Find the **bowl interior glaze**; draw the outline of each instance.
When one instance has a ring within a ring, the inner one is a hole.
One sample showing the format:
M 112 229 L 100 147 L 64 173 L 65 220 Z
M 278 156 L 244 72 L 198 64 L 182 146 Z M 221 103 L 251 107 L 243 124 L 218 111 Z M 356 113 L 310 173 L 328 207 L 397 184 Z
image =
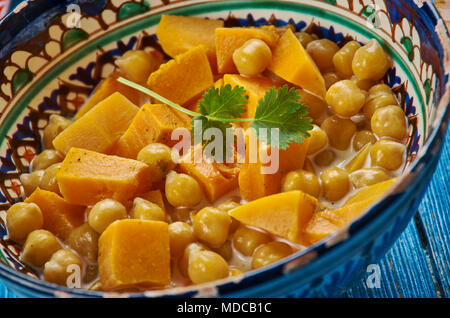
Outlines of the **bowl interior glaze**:
M 448 115 L 448 59 L 448 34 L 442 21 L 436 20 L 434 34 L 423 21 L 424 17 L 416 11 L 418 4 L 408 2 L 403 4 L 393 0 L 371 1 L 191 1 L 159 1 L 105 0 L 99 1 L 78 1 L 81 12 L 67 10 L 67 3 L 55 3 L 47 8 L 37 8 L 42 1 L 25 2 L 0 25 L 0 34 L 9 35 L 10 39 L 4 38 L 0 51 L 0 161 L 0 250 L 0 270 L 16 269 L 10 275 L 26 287 L 51 295 L 70 293 L 79 296 L 98 296 L 102 293 L 73 291 L 35 280 L 36 273 L 18 260 L 19 247 L 8 240 L 4 222 L 5 212 L 12 203 L 23 200 L 23 191 L 18 176 L 28 170 L 32 158 L 42 150 L 41 137 L 50 115 L 55 113 L 72 117 L 100 81 L 114 71 L 114 59 L 130 49 L 144 48 L 161 49 L 154 34 L 160 17 L 163 13 L 224 19 L 227 26 L 294 25 L 298 31 L 307 30 L 338 43 L 352 38 L 363 43 L 375 37 L 393 58 L 394 64 L 383 81 L 392 88 L 408 118 L 408 130 L 406 175 L 413 168 L 430 138 Z M 242 284 L 253 284 L 262 278 L 266 278 L 295 269 L 317 257 L 319 246 L 330 246 L 350 237 L 342 235 L 345 229 L 339 235 L 335 235 L 304 251 L 298 253 L 269 269 L 249 273 Z M 238 285 L 239 281 L 228 282 L 218 289 L 211 284 L 200 288 L 183 288 L 171 290 L 171 294 L 193 295 L 198 292 L 202 295 L 225 294 L 230 285 Z M 23 15 L 35 23 L 21 30 L 20 36 L 13 34 L 18 27 L 17 17 Z M 158 296 L 168 291 L 145 292 L 145 296 Z

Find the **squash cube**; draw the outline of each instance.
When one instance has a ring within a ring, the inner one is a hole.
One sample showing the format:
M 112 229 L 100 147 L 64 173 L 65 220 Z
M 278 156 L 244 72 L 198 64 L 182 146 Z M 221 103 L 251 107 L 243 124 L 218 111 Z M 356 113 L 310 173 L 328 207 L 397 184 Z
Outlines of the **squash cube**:
M 133 219 L 115 221 L 102 234 L 99 239 L 99 274 L 102 288 L 106 290 L 129 287 L 147 287 L 168 285 L 171 281 L 170 262 L 170 253 L 168 227 L 167 223 L 159 221 L 149 221 Z
M 263 41 L 271 47 L 275 47 L 279 38 L 279 34 L 274 26 L 263 28 L 250 27 L 250 28 L 239 27 L 227 28 L 217 28 L 215 31 L 215 37 L 218 71 L 220 73 L 238 73 L 233 61 L 232 56 L 235 50 L 242 46 L 247 41 L 251 39 L 258 39 Z
M 250 131 L 246 136 L 246 158 L 245 162 L 241 167 L 239 175 L 239 186 L 241 195 L 245 200 L 250 201 L 269 195 L 280 192 L 282 177 L 285 173 L 302 168 L 304 164 L 309 143 L 309 138 L 304 139 L 302 143 L 292 143 L 286 150 L 270 149 L 270 146 L 258 141 L 255 135 Z M 278 169 L 272 173 L 264 173 L 263 169 L 267 169 L 272 164 L 277 164 L 272 162 L 265 163 L 261 160 L 263 151 L 271 155 L 273 151 L 279 151 L 278 165 Z M 250 142 L 257 143 L 257 151 L 256 162 L 250 162 L 254 160 L 250 155 L 251 147 Z
M 246 109 L 246 113 L 241 115 L 240 117 L 253 118 L 256 112 L 256 109 L 259 103 L 259 100 L 263 98 L 265 94 L 270 88 L 275 86 L 275 84 L 267 78 L 263 77 L 259 77 L 249 78 L 238 75 L 230 74 L 224 74 L 223 81 L 224 85 L 228 84 L 232 86 L 240 86 L 244 88 L 248 97 L 247 105 Z M 248 128 L 251 123 L 244 122 L 241 126 L 244 128 Z
M 139 197 L 146 200 L 156 204 L 164 210 L 165 209 L 163 197 L 161 191 L 162 190 L 154 190 L 142 194 L 137 196 Z
M 72 148 L 66 156 L 56 177 L 61 192 L 66 201 L 73 204 L 83 205 L 88 206 L 96 203 L 103 199 L 108 198 L 114 199 L 124 203 L 141 193 L 145 193 L 151 189 L 152 183 L 150 172 L 150 168 L 142 162 L 110 155 L 106 155 L 95 152 L 77 148 Z
M 171 138 L 172 131 L 177 128 L 183 128 L 190 129 L 190 124 L 191 118 L 183 113 L 166 105 L 160 104 L 145 104 L 139 111 L 123 135 L 121 136 L 116 145 L 115 154 L 119 156 L 132 159 L 136 159 L 140 150 L 151 143 L 163 143 L 171 146 L 179 141 L 178 140 L 172 141 Z
M 139 109 L 124 96 L 119 93 L 114 93 L 98 104 L 83 116 L 58 135 L 53 141 L 54 148 L 65 154 L 73 147 L 80 148 L 105 153 L 111 153 L 117 141 L 126 130 L 138 112 Z
M 272 62 L 267 68 L 283 79 L 304 89 L 324 99 L 326 91 L 325 83 L 321 73 L 317 66 L 300 42 L 291 30 L 289 28 L 283 35 L 278 42 L 277 46 L 272 51 Z
M 377 199 L 383 195 L 393 184 L 397 179 L 398 178 L 394 178 L 385 181 L 362 188 L 354 195 L 348 199 L 345 203 L 346 205 L 362 201 L 373 198 Z
M 339 229 L 339 227 L 332 223 L 327 219 L 317 214 L 314 214 L 307 226 L 305 230 L 305 238 L 311 245 L 318 241 L 333 233 Z
M 215 29 L 225 26 L 222 20 L 207 19 L 192 17 L 169 15 L 163 15 L 158 25 L 156 32 L 159 42 L 165 53 L 173 58 L 177 55 L 181 54 L 199 45 L 203 45 L 206 49 L 206 53 L 213 69 L 217 68 L 216 52 L 215 45 Z
M 290 191 L 264 197 L 237 207 L 229 212 L 230 215 L 239 221 L 247 225 L 260 228 L 268 232 L 296 243 L 303 244 L 307 243 L 304 238 L 304 231 L 316 208 L 317 203 L 317 199 L 300 191 Z
M 142 93 L 133 88 L 132 88 L 117 81 L 117 80 L 121 75 L 117 72 L 110 75 L 100 83 L 91 95 L 86 102 L 78 111 L 75 116 L 76 121 L 99 103 L 117 91 L 127 98 L 134 104 L 139 106 L 147 100 L 147 97 Z
M 205 47 L 201 45 L 191 49 L 177 56 L 173 59 L 166 63 L 161 65 L 159 69 L 151 74 L 147 82 L 148 87 L 152 90 L 175 103 L 182 105 L 184 104 L 208 88 L 213 85 L 213 76 L 207 56 Z
M 64 199 L 54 192 L 43 190 L 38 187 L 25 201 L 28 203 L 34 203 L 39 206 L 42 212 L 44 220 L 44 224 L 43 228 L 51 232 L 64 241 L 67 240 L 73 229 L 83 224 L 85 215 L 85 207 L 68 203 Z
M 191 148 L 191 151 L 182 158 L 179 165 L 179 170 L 191 176 L 197 180 L 202 188 L 207 198 L 210 202 L 214 202 L 228 192 L 238 187 L 238 182 L 239 168 L 234 164 L 220 163 L 213 160 L 203 160 L 197 164 L 194 160 L 194 151 L 201 151 L 202 147 Z
M 332 210 L 319 212 L 317 215 L 322 217 L 339 227 L 341 227 L 350 223 L 360 215 L 370 205 L 377 199 L 373 197 L 366 200 L 353 203 L 349 204 L 346 204 L 340 208 Z

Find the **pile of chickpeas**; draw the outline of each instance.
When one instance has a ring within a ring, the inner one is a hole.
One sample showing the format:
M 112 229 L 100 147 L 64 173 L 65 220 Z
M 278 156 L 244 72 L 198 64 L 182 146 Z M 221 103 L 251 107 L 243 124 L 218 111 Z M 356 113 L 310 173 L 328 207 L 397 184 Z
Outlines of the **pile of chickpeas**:
M 137 158 L 150 166 L 163 184 L 165 207 L 138 197 L 128 206 L 111 199 L 105 199 L 86 209 L 86 223 L 73 230 L 67 241 L 63 242 L 48 231 L 44 230 L 42 213 L 37 205 L 32 203 L 16 203 L 7 211 L 7 225 L 10 238 L 23 246 L 21 260 L 41 271 L 44 280 L 65 286 L 68 275 L 67 267 L 72 264 L 82 266 L 84 287 L 96 290 L 102 290 L 97 274 L 98 238 L 113 221 L 129 218 L 164 221 L 169 223 L 170 249 L 174 281 L 171 286 L 202 283 L 241 274 L 245 271 L 262 267 L 282 259 L 301 248 L 260 230 L 246 226 L 231 217 L 227 212 L 243 203 L 239 196 L 230 196 L 213 205 L 206 203 L 200 184 L 192 176 L 176 172 L 171 150 L 168 146 L 156 143 L 149 145 L 140 151 Z M 325 80 L 327 91 L 325 101 L 299 88 L 302 101 L 308 106 L 314 122 L 304 169 L 288 172 L 283 179 L 281 191 L 301 190 L 319 199 L 319 210 L 337 207 L 350 195 L 360 188 L 386 180 L 399 174 L 404 162 L 407 125 L 404 113 L 390 88 L 381 82 L 392 62 L 376 40 L 371 40 L 364 46 L 353 40 L 340 47 L 333 42 L 305 32 L 298 32 L 297 37 L 320 69 Z M 70 120 L 53 114 L 43 133 L 43 142 L 46 149 L 33 159 L 31 172 L 19 176 L 27 197 L 38 187 L 60 194 L 56 178 L 63 156 L 52 147 L 52 140 L 71 124 Z M 253 39 L 234 52 L 233 59 L 240 73 L 247 76 L 265 75 L 274 78 L 266 69 L 271 59 L 271 50 L 264 41 Z M 349 173 L 344 165 L 369 144 L 373 144 L 363 167 Z M 126 58 L 133 58 L 131 51 Z

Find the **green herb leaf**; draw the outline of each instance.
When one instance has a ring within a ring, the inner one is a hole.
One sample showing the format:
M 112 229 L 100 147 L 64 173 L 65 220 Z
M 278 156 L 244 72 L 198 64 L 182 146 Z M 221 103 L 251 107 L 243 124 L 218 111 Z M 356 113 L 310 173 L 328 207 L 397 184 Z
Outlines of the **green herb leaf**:
M 255 129 L 259 140 L 263 140 L 268 144 L 273 144 L 276 146 L 274 138 L 272 137 L 271 128 L 279 128 L 279 149 L 287 149 L 292 142 L 302 143 L 304 138 L 309 136 L 308 131 L 312 129 L 312 119 L 308 117 L 308 108 L 299 102 L 300 96 L 298 91 L 294 88 L 289 89 L 288 85 L 285 85 L 278 89 L 272 88 L 267 91 L 263 99 L 260 100 L 251 127 Z M 260 128 L 267 128 L 267 136 L 261 135 Z
M 242 87 L 236 86 L 232 88 L 231 85 L 228 84 L 217 89 L 213 87 L 203 94 L 202 98 L 199 102 L 199 109 L 201 114 L 211 119 L 221 118 L 223 119 L 240 118 L 242 113 L 245 113 L 247 98 L 245 89 Z

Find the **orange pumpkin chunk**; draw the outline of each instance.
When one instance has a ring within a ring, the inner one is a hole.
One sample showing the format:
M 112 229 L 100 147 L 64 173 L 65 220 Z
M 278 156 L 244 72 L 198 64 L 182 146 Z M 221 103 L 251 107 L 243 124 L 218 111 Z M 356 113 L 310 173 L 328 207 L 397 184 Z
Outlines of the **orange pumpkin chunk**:
M 65 158 L 57 175 L 57 179 L 60 190 L 65 199 L 70 203 L 88 206 L 94 204 L 103 199 L 108 198 L 114 199 L 124 203 L 133 198 L 138 194 L 151 190 L 152 182 L 149 167 L 142 162 L 110 155 L 106 155 L 95 152 L 77 148 L 72 148 Z
M 42 212 L 44 220 L 44 224 L 43 228 L 51 232 L 62 240 L 67 240 L 73 229 L 83 224 L 84 222 L 84 215 L 85 207 L 71 204 L 67 202 L 57 194 L 53 192 L 44 190 L 38 188 L 24 201 L 28 203 L 34 203 L 39 206 Z
M 339 227 L 332 223 L 327 219 L 317 214 L 312 217 L 307 226 L 305 232 L 305 237 L 308 242 L 312 244 L 320 240 L 333 233 L 339 229 Z
M 268 67 L 268 69 L 285 80 L 303 88 L 308 91 L 322 98 L 324 98 L 326 92 L 325 83 L 320 71 L 315 63 L 292 31 L 289 28 L 280 39 L 277 45 L 272 51 L 272 62 Z
M 194 160 L 194 151 L 201 150 L 201 148 L 197 147 L 191 149 L 191 151 L 183 157 L 179 165 L 180 171 L 189 175 L 196 179 L 202 188 L 207 198 L 211 202 L 213 202 L 228 192 L 238 187 L 238 181 L 239 169 L 235 164 L 219 163 L 212 160 L 202 160 L 198 164 Z
M 191 49 L 182 54 L 178 55 L 173 59 L 166 63 L 161 65 L 159 69 L 151 74 L 147 82 L 148 87 L 155 92 L 172 101 L 181 105 L 187 102 L 208 88 L 213 85 L 213 76 L 207 56 L 205 47 L 202 45 Z
M 238 27 L 230 28 L 217 28 L 215 31 L 215 37 L 218 71 L 220 73 L 238 73 L 233 61 L 232 56 L 235 50 L 242 46 L 247 41 L 251 39 L 258 39 L 263 41 L 271 47 L 274 47 L 278 41 L 279 35 L 275 27 L 256 28 L 253 27 L 249 28 Z
M 263 98 L 265 94 L 270 88 L 275 86 L 273 82 L 268 79 L 264 77 L 259 77 L 249 78 L 238 75 L 230 74 L 224 74 L 223 81 L 224 85 L 229 84 L 233 87 L 236 86 L 240 86 L 244 88 L 248 97 L 246 113 L 242 114 L 241 113 L 241 117 L 252 118 L 254 117 L 259 100 Z M 242 123 L 241 127 L 248 128 L 251 123 Z
M 215 28 L 223 27 L 224 23 L 222 20 L 206 19 L 194 17 L 190 17 L 169 15 L 163 15 L 157 27 L 156 34 L 161 45 L 165 53 L 172 57 L 183 53 L 190 49 L 199 45 L 204 45 L 206 49 L 206 53 L 213 68 L 216 68 L 215 32 Z
M 111 153 L 115 144 L 120 137 L 126 130 L 136 115 L 139 109 L 123 95 L 119 93 L 114 93 L 98 104 L 82 117 L 62 132 L 52 141 L 55 148 L 63 153 L 68 153 L 71 148 L 74 147 L 105 153 Z
M 142 194 L 137 196 L 141 198 L 149 201 L 156 204 L 164 210 L 165 209 L 163 197 L 161 191 L 162 190 L 154 190 Z
M 179 140 L 172 141 L 171 138 L 172 131 L 177 128 L 185 128 L 190 129 L 190 124 L 191 118 L 183 113 L 166 105 L 160 104 L 147 104 L 142 106 L 138 113 L 128 128 L 118 141 L 116 147 L 115 154 L 122 157 L 136 159 L 140 150 L 151 143 L 163 143 L 171 146 Z
M 372 197 L 366 200 L 344 205 L 340 208 L 332 210 L 319 212 L 317 215 L 322 217 L 339 227 L 341 227 L 348 224 L 358 217 L 369 205 L 376 201 L 377 197 Z
M 230 215 L 239 221 L 247 225 L 260 228 L 280 237 L 285 238 L 295 243 L 305 244 L 304 231 L 315 210 L 317 203 L 317 199 L 300 191 L 290 191 L 264 197 L 237 207 L 229 212 Z
M 109 290 L 126 287 L 142 287 L 163 286 L 169 284 L 171 280 L 168 224 L 160 221 L 148 221 L 133 219 L 127 219 L 114 222 L 101 235 L 99 241 L 99 275 L 103 290 Z
M 117 72 L 115 72 L 102 81 L 94 91 L 85 104 L 78 111 L 75 116 L 76 121 L 99 103 L 117 91 L 123 95 L 136 105 L 141 105 L 147 99 L 145 95 L 134 89 L 117 81 L 117 80 L 121 75 Z
M 252 133 L 246 135 L 246 158 L 245 162 L 241 167 L 239 178 L 239 187 L 242 198 L 248 201 L 254 200 L 265 196 L 280 192 L 281 188 L 281 183 L 283 174 L 293 170 L 299 169 L 303 167 L 309 143 L 309 139 L 304 139 L 302 144 L 298 143 L 292 143 L 286 150 L 270 149 L 270 146 L 260 143 Z M 279 151 L 278 168 L 274 173 L 264 173 L 263 170 L 268 168 L 272 163 L 265 163 L 261 160 L 263 151 L 271 155 L 271 151 Z M 254 160 L 249 155 L 250 147 L 250 142 L 257 143 L 258 147 L 256 162 L 250 162 Z

